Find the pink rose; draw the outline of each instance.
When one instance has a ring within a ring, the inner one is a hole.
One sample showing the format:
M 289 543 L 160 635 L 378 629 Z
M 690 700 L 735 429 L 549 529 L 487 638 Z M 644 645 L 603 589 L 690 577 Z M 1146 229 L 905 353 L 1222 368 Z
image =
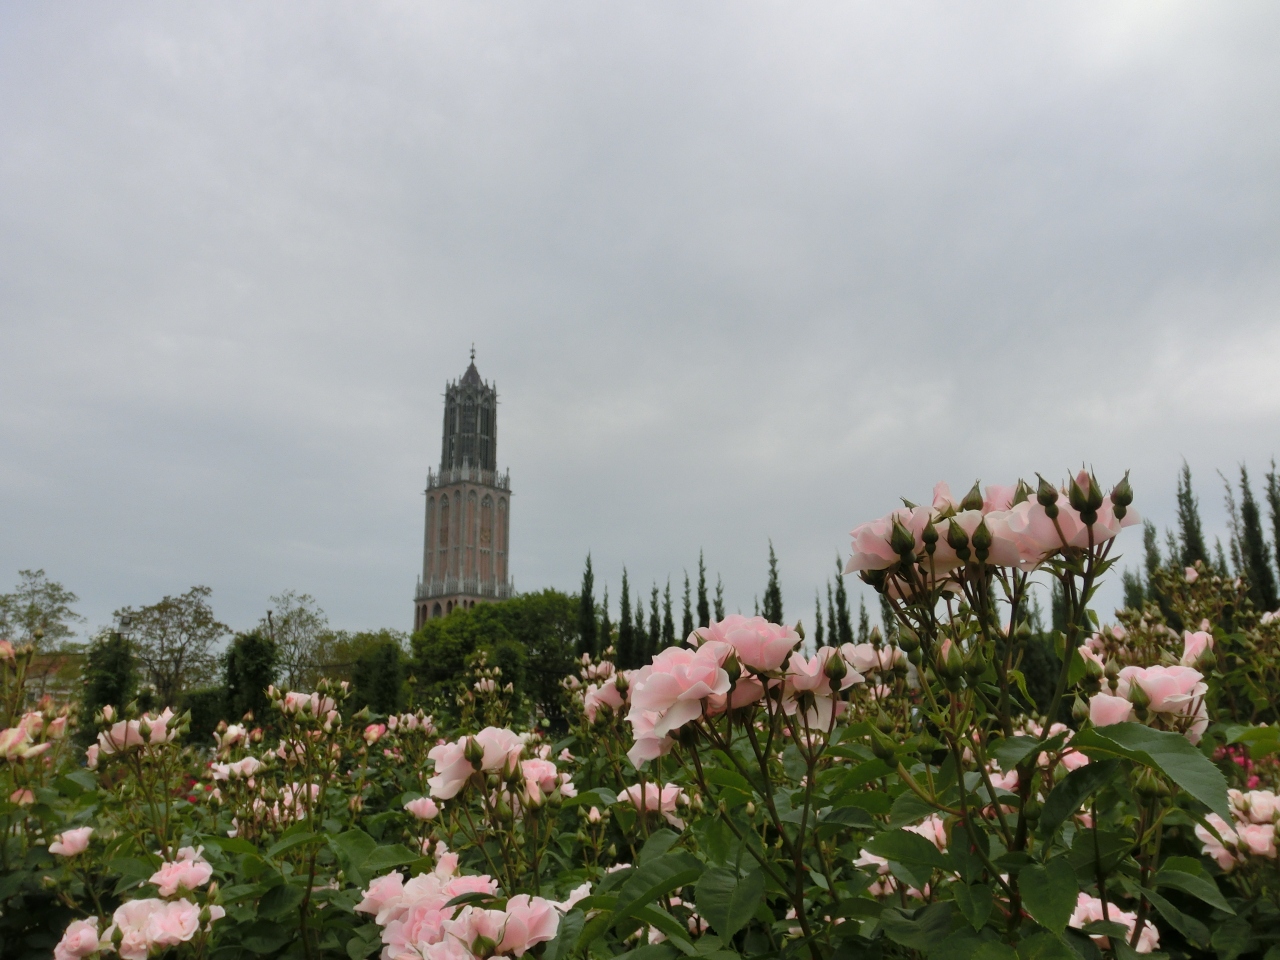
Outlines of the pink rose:
M 896 663 L 906 661 L 905 655 L 900 648 L 883 644 L 878 650 L 872 643 L 846 643 L 839 648 L 848 665 L 856 672 L 864 675 L 873 671 L 886 672 L 892 671 Z
M 1132 705 L 1126 698 L 1098 692 L 1089 699 L 1089 709 L 1090 719 L 1095 726 L 1101 727 L 1128 721 L 1131 716 L 1133 709 Z
M 791 628 L 770 623 L 762 617 L 747 618 L 737 614 L 732 614 L 698 632 L 704 644 L 719 641 L 731 647 L 743 669 L 748 671 L 771 672 L 778 670 L 800 642 L 800 636 Z
M 146 933 L 150 946 L 159 947 L 170 947 L 190 940 L 199 929 L 199 907 L 187 900 L 176 900 L 164 904 L 151 914 Z
M 1280 810 L 1280 805 L 1275 794 L 1268 790 L 1252 790 L 1243 794 L 1236 790 L 1232 790 L 1228 792 L 1233 806 L 1243 818 L 1258 824 L 1272 824 Z
M 116 949 L 122 960 L 146 960 L 152 945 L 150 933 L 152 916 L 165 907 L 164 901 L 157 899 L 141 899 L 126 902 L 116 909 L 112 917 L 113 923 L 103 934 L 103 941 L 111 942 L 117 930 L 122 937 Z
M 372 881 L 368 889 L 363 891 L 363 898 L 353 909 L 357 912 L 367 913 L 381 918 L 385 909 L 399 899 L 403 893 L 404 885 L 403 876 L 397 872 L 393 872 Z M 378 924 L 385 924 L 385 920 L 377 919 Z
M 99 951 L 98 918 L 92 917 L 85 920 L 76 920 L 69 925 L 60 941 L 54 948 L 54 960 L 77 960 L 90 956 Z
M 498 953 L 506 955 L 509 951 L 519 958 L 534 944 L 548 941 L 555 937 L 559 923 L 559 915 L 553 903 L 542 898 L 520 894 L 510 898 L 506 910 L 506 921 L 501 942 L 498 946 Z
M 1131 666 L 1120 670 L 1119 678 L 1131 686 L 1138 685 L 1150 700 L 1149 708 L 1154 712 L 1184 715 L 1190 713 L 1189 705 L 1195 698 L 1202 698 L 1207 691 L 1207 685 L 1202 683 L 1203 677 L 1199 672 L 1189 667 L 1181 666 L 1166 667 L 1162 666 L 1143 667 Z
M 428 756 L 435 763 L 435 775 L 428 779 L 431 796 L 437 799 L 446 800 L 456 796 L 476 771 L 474 767 L 464 754 L 467 737 L 459 741 L 436 746 L 429 751 Z
M 659 812 L 672 825 L 683 831 L 685 824 L 676 814 L 677 803 L 688 803 L 688 797 L 675 785 L 670 784 L 661 786 L 651 783 L 631 785 L 619 794 L 619 801 L 629 802 L 638 810 L 649 812 Z
M 1193 667 L 1206 650 L 1214 650 L 1214 640 L 1211 633 L 1204 631 L 1195 632 L 1185 632 L 1184 637 L 1184 649 L 1180 662 L 1182 666 Z
M 1199 573 L 1194 566 L 1189 566 L 1185 568 L 1184 575 L 1185 581 L 1189 584 L 1195 583 L 1199 577 Z
M 859 525 L 851 532 L 852 542 L 851 556 L 844 569 L 845 573 L 885 569 L 894 565 L 901 559 L 890 544 L 894 521 L 901 523 L 915 537 L 915 550 L 917 554 L 923 549 L 922 533 L 932 518 L 934 510 L 924 507 L 917 507 L 910 509 L 899 509 L 882 518 Z
M 439 806 L 428 797 L 420 797 L 404 803 L 404 809 L 419 820 L 430 820 L 439 815 Z
M 164 863 L 150 878 L 150 882 L 156 885 L 161 897 L 173 897 L 180 890 L 193 891 L 208 882 L 212 876 L 212 867 L 201 857 L 201 851 L 190 847 L 183 847 L 178 852 L 178 860 Z
M 94 828 L 86 826 L 65 831 L 56 838 L 54 842 L 49 845 L 49 852 L 64 856 L 74 856 L 85 851 L 88 847 L 90 838 Z
M 514 769 L 523 750 L 524 744 L 519 735 L 508 729 L 490 726 L 483 729 L 475 736 L 475 740 L 483 749 L 483 757 L 481 763 L 481 769 L 486 772 L 501 772 L 507 769 Z
M 1240 840 L 1234 829 L 1216 813 L 1209 813 L 1205 820 L 1218 831 L 1222 839 L 1220 840 L 1202 826 L 1195 826 L 1195 833 L 1204 845 L 1204 852 L 1215 860 L 1223 871 L 1229 872 L 1233 870 L 1238 862 L 1236 854 L 1224 846 L 1224 842 L 1232 847 L 1236 847 Z
M 388 728 L 386 724 L 380 724 L 374 723 L 366 726 L 363 732 L 363 738 L 367 744 L 372 745 L 376 743 L 386 733 Z
M 587 686 L 584 695 L 583 704 L 585 712 L 589 722 L 594 723 L 600 707 L 607 707 L 611 712 L 616 713 L 620 712 L 627 702 L 626 695 L 619 690 L 617 683 L 618 678 L 609 678 L 599 685 L 592 683 Z
M 88 769 L 97 770 L 100 747 L 96 743 L 89 746 L 86 750 L 86 764 Z
M 1238 825 L 1237 830 L 1241 846 L 1254 856 L 1264 857 L 1272 859 L 1276 858 L 1275 831 L 1273 824 L 1250 824 Z
M 647 744 L 641 749 L 641 741 L 662 741 L 672 731 L 701 716 L 705 698 L 729 693 L 730 678 L 721 665 L 730 649 L 725 643 L 708 641 L 696 650 L 680 647 L 669 647 L 660 652 L 649 665 L 634 673 L 631 680 L 631 707 L 627 718 L 636 742 L 634 762 L 652 757 L 640 757 L 644 753 L 661 747 L 657 744 Z
M 805 722 L 810 729 L 825 730 L 830 729 L 833 717 L 837 712 L 847 706 L 843 701 L 837 703 L 830 679 L 826 674 L 828 663 L 833 659 L 843 659 L 835 647 L 821 647 L 813 658 L 807 659 L 799 653 L 792 654 L 784 682 L 782 706 L 786 714 L 791 715 L 796 712 L 804 695 L 808 694 L 809 704 L 803 715 Z M 864 678 L 845 664 L 845 675 L 838 681 L 837 690 L 844 690 L 856 683 L 863 682 Z

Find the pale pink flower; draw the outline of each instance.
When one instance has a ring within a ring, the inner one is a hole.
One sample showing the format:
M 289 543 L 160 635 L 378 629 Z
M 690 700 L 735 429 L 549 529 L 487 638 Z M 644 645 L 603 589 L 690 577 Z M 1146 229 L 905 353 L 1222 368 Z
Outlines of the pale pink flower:
M 1082 929 L 1089 924 L 1104 920 L 1101 900 L 1082 892 L 1078 894 L 1077 905 L 1070 918 L 1069 925 L 1076 929 Z M 1159 934 L 1149 919 L 1144 925 L 1138 939 L 1135 949 L 1137 953 L 1151 953 L 1159 944 Z M 1136 913 L 1121 910 L 1113 903 L 1108 906 L 1107 918 L 1127 928 L 1131 935 L 1137 922 Z M 1103 949 L 1110 948 L 1109 938 L 1099 935 L 1092 938 Z
M 172 897 L 180 890 L 193 891 L 208 882 L 212 876 L 212 866 L 202 858 L 202 848 L 183 847 L 178 852 L 177 861 L 166 862 L 150 877 L 150 882 L 156 885 L 161 897 Z
M 1199 573 L 1194 566 L 1187 566 L 1184 572 L 1185 581 L 1189 584 L 1195 583 L 1199 577 Z
M 717 641 L 729 645 L 744 671 L 772 672 L 780 669 L 801 639 L 793 628 L 770 623 L 765 618 L 757 616 L 748 618 L 738 614 L 732 614 L 696 632 L 703 645 Z
M 336 708 L 336 702 L 328 697 L 323 697 L 318 693 L 306 693 L 294 691 L 285 692 L 281 705 L 282 711 L 289 715 L 308 714 L 318 717 L 328 714 Z
M 883 644 L 878 650 L 872 643 L 844 643 L 840 648 L 842 655 L 850 667 L 859 674 L 865 674 L 875 671 L 887 673 L 899 662 L 906 662 L 906 658 L 901 648 Z
M 88 769 L 95 770 L 97 769 L 100 748 L 96 742 L 86 749 L 86 764 Z
M 1239 812 L 1241 818 L 1257 824 L 1272 823 L 1280 810 L 1280 802 L 1271 790 L 1252 790 L 1245 793 L 1233 789 L 1228 791 L 1229 798 L 1234 809 Z
M 56 837 L 54 842 L 49 845 L 49 852 L 64 856 L 74 856 L 85 851 L 88 847 L 90 838 L 94 831 L 92 827 L 85 826 L 65 831 Z
M 429 751 L 428 756 L 435 763 L 435 775 L 428 779 L 431 796 L 437 799 L 446 800 L 456 796 L 476 772 L 475 768 L 465 756 L 466 737 L 457 742 L 438 745 Z
M 505 954 L 511 952 L 519 958 L 533 945 L 553 939 L 558 928 L 560 916 L 553 902 L 541 898 L 520 894 L 510 898 L 506 908 L 506 920 L 501 942 L 498 946 L 498 953 Z
M 1198 631 L 1184 633 L 1184 649 L 1180 661 L 1181 666 L 1193 667 L 1206 650 L 1214 650 L 1214 639 L 1211 633 L 1204 631 Z
M 634 673 L 631 679 L 631 707 L 627 717 L 636 743 L 628 754 L 636 764 L 666 751 L 661 742 L 673 731 L 702 715 L 704 699 L 730 691 L 730 678 L 721 665 L 730 649 L 725 643 L 711 641 L 694 650 L 683 647 L 669 647 L 660 652 L 649 665 Z
M 1241 848 L 1246 849 L 1251 855 L 1272 859 L 1276 858 L 1275 827 L 1269 823 L 1261 824 L 1249 823 L 1247 824 L 1237 824 L 1237 834 L 1239 838 Z
M 830 680 L 826 674 L 827 665 L 834 658 L 841 659 L 841 654 L 833 647 L 821 647 L 813 658 L 805 658 L 799 653 L 792 654 L 784 680 L 782 705 L 785 713 L 794 714 L 807 693 L 810 702 L 803 715 L 806 724 L 812 729 L 828 730 L 838 709 L 848 706 L 842 701 L 837 702 Z M 844 690 L 856 683 L 864 682 L 864 677 L 846 665 L 846 672 L 838 683 L 837 690 Z
M 1094 725 L 1100 727 L 1128 721 L 1132 714 L 1133 708 L 1131 703 L 1125 697 L 1112 695 L 1104 693 L 1096 693 L 1089 699 L 1089 711 L 1090 719 Z
M 1230 873 L 1240 861 L 1235 852 L 1227 847 L 1236 848 L 1241 840 L 1233 828 L 1216 813 L 1209 813 L 1205 820 L 1214 827 L 1221 836 L 1221 841 L 1203 826 L 1197 825 L 1194 832 L 1204 846 L 1204 852 L 1215 860 L 1223 871 Z
M 676 814 L 677 804 L 687 804 L 690 800 L 677 785 L 669 784 L 660 786 L 652 783 L 631 785 L 619 794 L 619 800 L 629 802 L 638 810 L 660 813 L 672 825 L 683 831 L 685 824 Z
M 53 960 L 79 960 L 92 955 L 100 950 L 97 916 L 88 919 L 73 921 L 67 928 L 60 942 L 54 947 Z
M 524 743 L 519 735 L 508 729 L 490 726 L 485 728 L 475 735 L 475 740 L 483 749 L 483 757 L 481 761 L 481 770 L 488 772 L 501 772 L 507 769 L 514 769 L 523 751 Z
M 32 804 L 34 801 L 34 793 L 29 789 L 18 788 L 9 796 L 10 802 L 23 806 Z
M 404 809 L 419 820 L 429 820 L 435 818 L 439 813 L 439 808 L 436 803 L 432 801 L 430 797 L 421 797 L 404 803 Z
M 386 733 L 388 728 L 386 724 L 373 723 L 366 726 L 362 734 L 363 738 L 367 744 L 372 745 L 376 743 Z
M 589 722 L 594 723 L 600 707 L 607 707 L 611 712 L 618 713 L 626 705 L 627 699 L 625 694 L 618 689 L 617 682 L 618 678 L 609 678 L 599 685 L 592 683 L 587 686 L 584 693 L 583 704 L 585 712 Z
M 151 933 L 152 917 L 166 906 L 165 902 L 158 899 L 139 899 L 124 903 L 114 911 L 112 923 L 103 934 L 103 941 L 110 943 L 117 930 L 122 936 L 116 951 L 123 960 L 146 960 L 153 943 Z
M 944 821 L 935 814 L 928 817 L 918 824 L 906 826 L 905 830 L 918 834 L 931 842 L 941 851 L 947 851 L 947 838 Z

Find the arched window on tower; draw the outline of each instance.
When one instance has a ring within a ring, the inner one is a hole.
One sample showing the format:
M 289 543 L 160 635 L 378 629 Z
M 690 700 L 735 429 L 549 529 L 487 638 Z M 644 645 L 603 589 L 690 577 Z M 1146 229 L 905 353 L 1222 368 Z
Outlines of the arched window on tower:
M 481 505 L 481 515 L 479 541 L 480 559 L 480 576 L 483 582 L 491 582 L 493 577 L 493 500 L 491 496 L 486 495 Z

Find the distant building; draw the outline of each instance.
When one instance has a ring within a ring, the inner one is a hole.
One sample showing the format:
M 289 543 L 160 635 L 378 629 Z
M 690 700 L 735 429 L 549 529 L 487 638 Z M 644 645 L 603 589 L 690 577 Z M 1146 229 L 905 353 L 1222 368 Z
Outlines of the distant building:
M 475 365 L 473 347 L 470 364 L 461 379 L 446 385 L 441 460 L 438 474 L 429 470 L 427 478 L 423 568 L 415 596 L 415 631 L 428 619 L 444 616 L 459 606 L 468 609 L 480 602 L 509 598 L 514 592 L 508 565 L 510 484 L 508 472 L 497 472 L 496 455 L 498 401 L 496 386 L 483 382 Z

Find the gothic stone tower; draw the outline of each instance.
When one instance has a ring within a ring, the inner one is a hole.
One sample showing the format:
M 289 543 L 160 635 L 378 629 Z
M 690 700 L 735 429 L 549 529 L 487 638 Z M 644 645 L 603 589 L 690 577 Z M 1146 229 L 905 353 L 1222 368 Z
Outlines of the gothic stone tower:
M 508 542 L 510 489 L 509 472 L 499 473 L 496 468 L 497 400 L 496 386 L 483 382 L 475 365 L 473 347 L 470 364 L 460 380 L 446 385 L 440 473 L 428 472 L 427 483 L 423 571 L 415 595 L 415 631 L 428 619 L 444 616 L 457 607 L 472 608 L 478 602 L 509 598 L 514 592 L 508 571 Z

